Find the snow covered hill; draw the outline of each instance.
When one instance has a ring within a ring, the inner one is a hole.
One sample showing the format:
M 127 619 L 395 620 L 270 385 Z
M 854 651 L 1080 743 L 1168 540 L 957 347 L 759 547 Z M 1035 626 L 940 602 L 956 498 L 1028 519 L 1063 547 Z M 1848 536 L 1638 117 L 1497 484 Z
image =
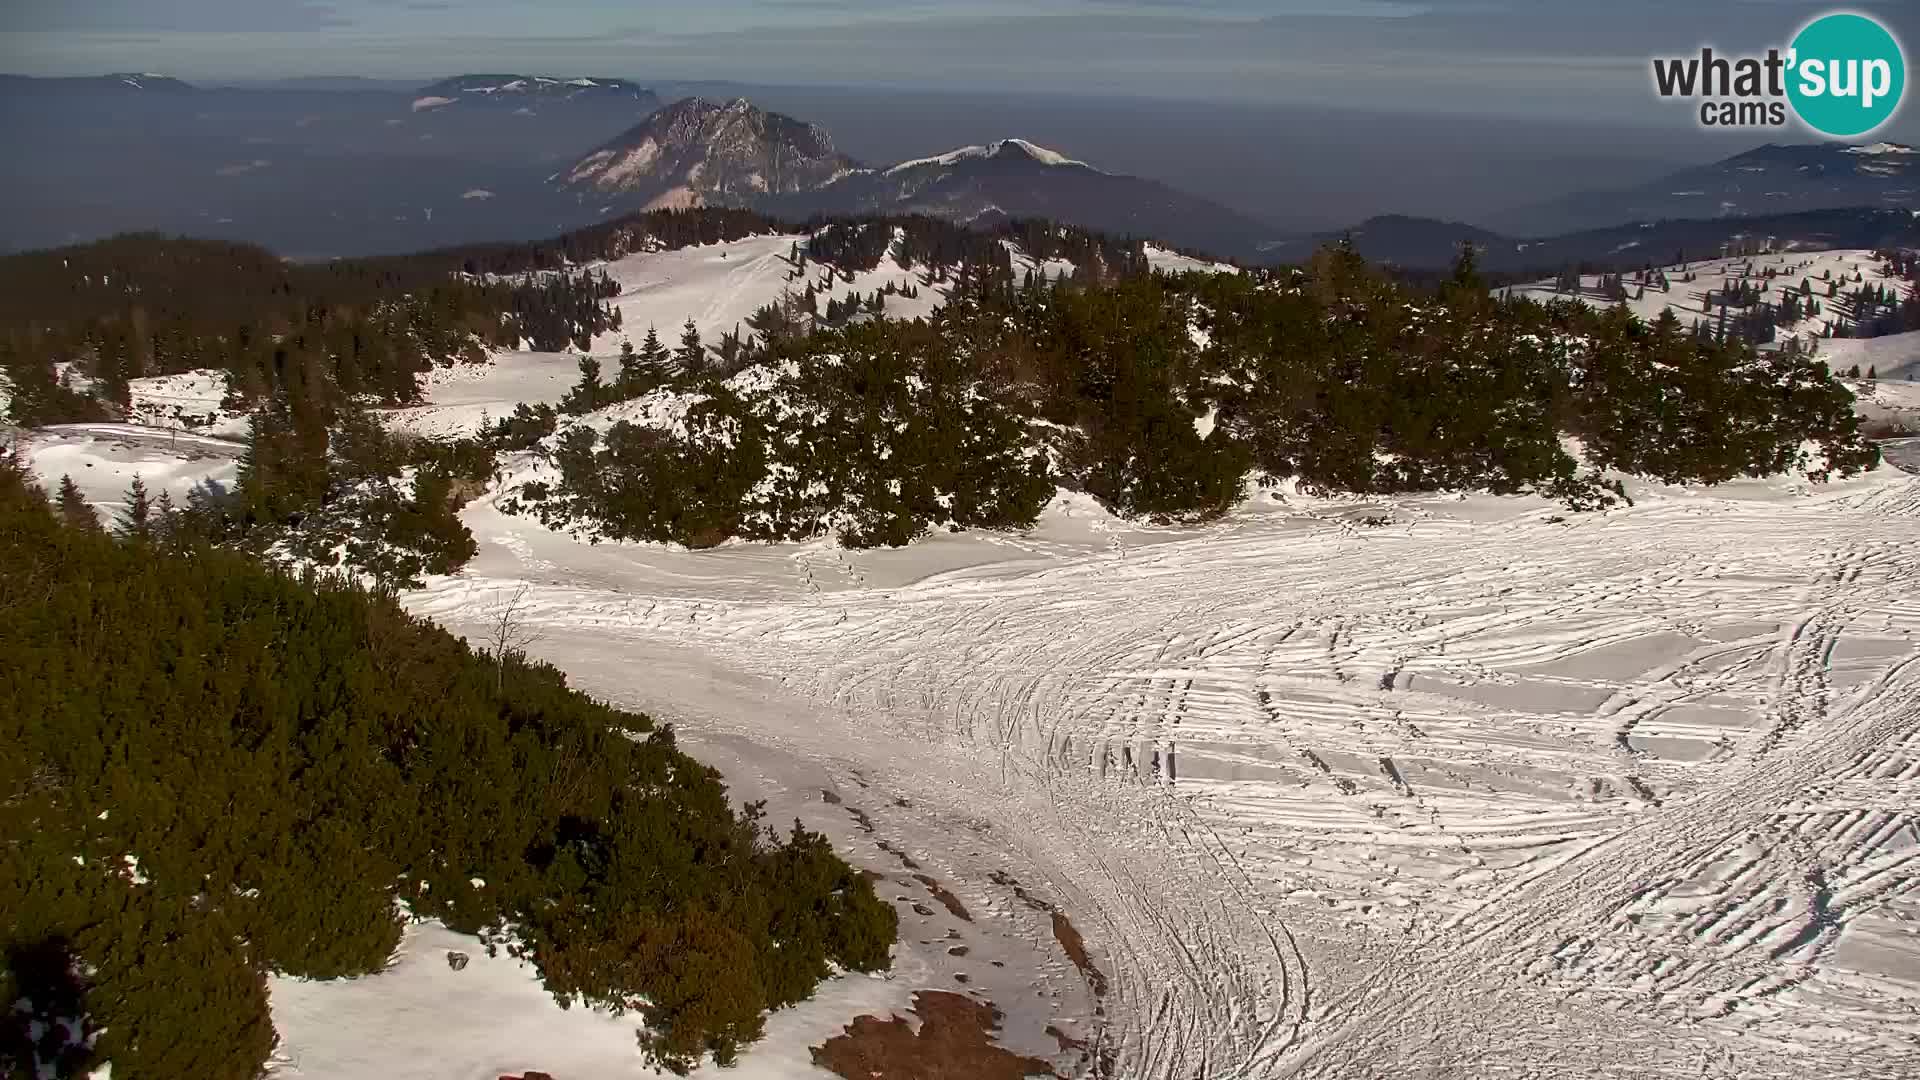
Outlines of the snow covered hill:
M 1655 284 L 1642 288 L 1641 273 L 1626 274 L 1627 307 L 1639 317 L 1651 321 L 1670 308 L 1686 327 L 1698 321 L 1712 325 L 1719 316 L 1719 299 L 1735 286 L 1750 285 L 1760 288 L 1765 299 L 1778 303 L 1789 292 L 1800 293 L 1804 281 L 1813 299 L 1823 302 L 1822 313 L 1778 330 L 1782 344 L 1789 335 L 1801 336 L 1803 346 L 1813 339 L 1819 355 L 1829 358 L 1829 367 L 1843 368 L 1874 349 L 1871 339 L 1859 341 L 1820 338 L 1829 321 L 1845 321 L 1848 309 L 1827 297 L 1829 283 L 1836 283 L 1841 294 L 1864 285 L 1884 285 L 1903 290 L 1905 283 L 1888 275 L 1870 249 L 1843 249 L 1710 259 L 1655 267 Z M 1598 306 L 1612 303 L 1600 290 L 1600 275 L 1583 275 L 1578 294 L 1558 292 L 1553 281 L 1543 281 L 1502 290 L 1509 295 L 1524 296 L 1544 302 L 1574 296 Z M 1900 370 L 1911 370 L 1912 344 L 1882 344 Z M 1656 282 L 1663 274 L 1670 287 L 1664 292 Z
M 72 476 L 88 503 L 109 520 L 124 506 L 124 493 L 135 478 L 140 478 L 154 498 L 166 491 L 176 504 L 184 505 L 188 492 L 201 484 L 229 491 L 235 481 L 244 445 L 233 440 L 177 430 L 164 430 L 132 424 L 72 424 L 34 429 L 21 440 L 27 463 L 49 491 L 58 486 L 61 476 Z
M 595 354 L 616 354 L 622 337 L 638 342 L 652 325 L 669 344 L 678 335 L 684 322 L 691 319 L 709 345 L 722 334 L 738 330 L 746 334 L 745 321 L 757 309 L 778 301 L 787 290 L 803 291 L 809 282 L 816 286 L 823 308 L 828 298 L 844 300 L 856 293 L 867 295 L 887 284 L 920 286 L 918 299 L 887 297 L 886 315 L 906 319 L 929 316 L 943 297 L 938 289 L 924 286 L 920 272 L 903 268 L 890 254 L 872 271 L 855 272 L 852 282 L 815 263 L 798 278 L 788 256 L 796 242 L 804 243 L 804 236 L 779 234 L 717 244 L 629 256 L 606 265 L 606 271 L 622 288 L 612 302 L 621 313 L 622 329 L 601 335 L 592 343 Z
M 776 234 L 723 243 L 633 254 L 592 267 L 605 272 L 621 289 L 609 302 L 621 312 L 621 329 L 597 335 L 589 350 L 609 371 L 614 369 L 624 341 L 639 345 L 650 327 L 671 348 L 689 320 L 709 346 L 728 333 L 751 334 L 745 322 L 754 312 L 814 284 L 822 309 L 828 301 L 869 295 L 890 285 L 915 287 L 918 296 L 886 296 L 885 317 L 910 320 L 930 316 L 944 299 L 942 287 L 928 284 L 920 271 L 904 268 L 889 254 L 874 270 L 854 272 L 852 282 L 816 263 L 797 278 L 789 253 L 806 238 L 799 234 Z M 579 378 L 576 354 L 497 350 L 486 364 L 441 369 L 427 375 L 423 385 L 424 405 L 386 411 L 389 428 L 435 437 L 471 434 L 487 419 L 502 419 L 518 404 L 557 404 Z

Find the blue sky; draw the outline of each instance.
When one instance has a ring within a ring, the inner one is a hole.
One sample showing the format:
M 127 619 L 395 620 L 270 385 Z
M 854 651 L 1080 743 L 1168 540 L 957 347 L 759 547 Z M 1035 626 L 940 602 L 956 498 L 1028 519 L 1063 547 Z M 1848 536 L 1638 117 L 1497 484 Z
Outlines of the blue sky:
M 8 0 L 0 17 L 0 69 L 37 75 L 151 69 L 202 81 L 327 74 L 422 78 L 475 70 L 628 76 L 646 82 L 712 79 L 763 83 L 915 86 L 933 89 L 1085 93 L 1585 118 L 1590 120 L 1663 122 L 1647 92 L 1646 59 L 1712 43 L 1732 50 L 1781 43 L 1806 19 L 1835 5 L 1797 0 L 710 0 L 673 4 L 620 0 Z M 1882 16 L 1909 40 L 1920 41 L 1920 4 L 1868 2 L 1847 6 Z M 1915 123 L 1911 108 L 1898 127 Z

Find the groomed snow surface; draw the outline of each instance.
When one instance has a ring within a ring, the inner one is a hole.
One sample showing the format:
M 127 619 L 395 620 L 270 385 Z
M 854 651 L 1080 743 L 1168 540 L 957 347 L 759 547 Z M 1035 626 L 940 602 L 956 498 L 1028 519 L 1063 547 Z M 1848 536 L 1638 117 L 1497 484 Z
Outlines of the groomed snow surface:
M 858 1014 L 905 1010 L 914 989 L 963 990 L 1005 1010 L 1004 1046 L 1076 1069 L 1048 1026 L 1112 1054 L 1111 1077 L 1912 1077 L 1920 1064 L 1920 477 L 1885 468 L 1824 486 L 1786 477 L 1699 489 L 1630 483 L 1635 507 L 1572 515 L 1541 499 L 1449 495 L 1370 502 L 1270 491 L 1206 529 L 1158 529 L 1117 521 L 1083 497 L 1062 492 L 1030 534 L 944 534 L 895 551 L 845 552 L 825 541 L 686 552 L 635 544 L 583 544 L 479 499 L 463 513 L 481 547 L 470 567 L 403 599 L 456 632 L 476 634 L 523 584 L 534 650 L 586 691 L 676 722 L 687 749 L 721 769 L 736 795 L 826 833 L 901 912 L 901 943 L 892 977 L 833 979 L 813 1002 L 777 1016 L 734 1076 L 823 1077 L 806 1052 Z M 484 1078 L 536 1068 L 566 1080 L 644 1076 L 628 1021 L 553 1006 L 524 968 L 430 924 L 412 928 L 393 969 L 358 981 L 273 984 L 280 1076 Z M 615 263 L 629 335 L 695 320 L 719 330 L 778 292 L 784 237 Z M 161 457 L 167 433 L 93 426 L 40 433 L 28 453 L 44 479 L 110 461 L 174 483 L 231 468 L 230 456 Z M 568 360 L 527 356 L 434 384 L 424 416 L 553 389 L 539 372 Z M 1087 941 L 1090 971 L 1070 961 L 1049 905 Z M 125 477 L 103 477 L 88 498 L 115 499 Z M 936 881 L 967 914 L 952 911 L 915 873 Z
M 539 650 L 589 690 L 679 719 L 699 753 L 708 734 L 780 751 L 755 782 L 823 770 L 870 816 L 874 832 L 824 814 L 828 833 L 861 864 L 899 875 L 881 840 L 911 854 L 976 914 L 968 931 L 1033 943 L 1034 988 L 975 984 L 1009 1012 L 1008 1040 L 1030 1053 L 1046 1023 L 1111 1042 L 1118 1076 L 1595 1076 L 1906 1076 L 1920 1032 L 1920 906 L 1912 892 L 1920 839 L 1920 479 L 1887 469 L 1848 483 L 1747 482 L 1714 491 L 1636 489 L 1638 507 L 1565 520 L 1544 501 L 1471 497 L 1370 505 L 1270 497 L 1207 531 L 1132 529 L 1065 495 L 1032 536 L 949 536 L 897 552 L 740 545 L 695 555 L 639 546 L 584 547 L 480 505 L 469 513 L 483 552 L 463 577 L 436 581 L 409 603 L 449 625 L 478 628 L 508 591 L 529 583 Z M 1043 927 L 996 873 L 1069 911 L 1108 981 L 1105 1027 Z M 958 924 L 903 914 L 908 949 Z

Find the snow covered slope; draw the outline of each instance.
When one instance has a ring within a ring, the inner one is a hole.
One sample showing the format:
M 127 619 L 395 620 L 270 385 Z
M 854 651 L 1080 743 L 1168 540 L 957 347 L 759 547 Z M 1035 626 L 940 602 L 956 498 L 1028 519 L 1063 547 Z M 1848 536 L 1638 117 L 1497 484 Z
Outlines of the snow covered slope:
M 1477 498 L 1361 503 L 1270 496 L 1208 530 L 1129 528 L 1066 496 L 1030 536 L 947 536 L 903 550 L 848 553 L 815 546 L 733 546 L 697 554 L 626 545 L 587 547 L 478 503 L 466 513 L 483 549 L 465 575 L 432 583 L 409 604 L 458 629 L 483 624 L 508 589 L 530 583 L 538 651 L 591 691 L 677 719 L 690 740 L 761 748 L 755 765 L 723 767 L 756 783 L 824 770 L 864 809 L 860 820 L 826 821 L 836 845 L 877 868 L 905 850 L 977 914 L 964 932 L 1026 941 L 1042 992 L 987 982 L 975 987 L 1009 1011 L 1008 1040 L 1032 1041 L 1045 1023 L 1106 1042 L 1122 1077 L 1435 1075 L 1700 1076 L 1766 1077 L 1907 1075 L 1920 1031 L 1920 608 L 1920 479 L 1888 469 L 1845 483 L 1741 482 L 1708 491 L 1636 486 L 1637 507 L 1565 520 L 1544 500 Z M 1058 906 L 1086 936 L 1088 968 L 1072 965 L 1027 899 Z M 936 918 L 904 922 L 910 954 L 960 924 Z
M 489 420 L 498 420 L 512 413 L 517 404 L 554 404 L 563 399 L 579 377 L 577 357 L 564 353 L 496 350 L 490 353 L 488 363 L 437 368 L 422 379 L 424 405 L 384 411 L 388 429 L 429 437 L 457 437 L 477 433 Z
M 200 369 L 172 375 L 137 378 L 129 381 L 130 421 L 143 426 L 195 431 L 219 437 L 242 437 L 247 431 L 246 413 L 226 409 L 222 404 L 226 395 L 226 376 L 222 370 Z
M 124 506 L 123 494 L 137 475 L 156 500 L 164 490 L 178 503 L 183 503 L 189 490 L 204 483 L 229 488 L 234 483 L 244 446 L 238 442 L 195 433 L 163 430 L 131 424 L 77 424 L 49 426 L 25 432 L 22 442 L 26 462 L 44 488 L 53 492 L 63 475 L 71 475 L 89 503 L 109 519 Z
M 1144 246 L 1144 253 L 1150 266 L 1157 271 L 1170 274 L 1193 273 L 1240 273 L 1239 268 L 1229 264 L 1183 255 L 1148 242 Z
M 1920 331 L 1866 339 L 1825 340 L 1819 343 L 1819 353 L 1834 370 L 1847 370 L 1857 365 L 1863 373 L 1871 369 L 1876 371 L 1880 380 L 1920 381 Z
M 919 286 L 919 298 L 887 297 L 885 308 L 888 317 L 909 319 L 931 315 L 943 297 L 938 290 L 924 285 L 918 271 L 903 268 L 888 255 L 874 271 L 857 272 L 851 285 L 838 276 L 828 285 L 829 268 L 810 262 L 806 277 L 792 278 L 794 267 L 787 257 L 799 235 L 774 235 L 677 250 L 633 255 L 608 264 L 603 268 L 622 288 L 614 302 L 621 312 L 622 329 L 597 336 L 593 344 L 594 354 L 616 355 L 623 337 L 639 342 L 649 326 L 656 327 L 664 343 L 673 346 L 685 321 L 692 320 L 706 342 L 713 345 L 724 332 L 750 333 L 745 320 L 755 311 L 778 300 L 788 289 L 803 290 L 810 279 L 820 291 L 819 305 L 824 308 L 828 298 L 844 300 L 856 293 L 868 295 L 888 284 Z
M 1828 280 L 1822 276 L 1830 273 L 1843 293 L 1864 284 L 1901 284 L 1884 274 L 1872 251 L 1858 248 L 1813 252 L 1797 252 L 1697 261 L 1685 265 L 1656 266 L 1656 272 L 1665 272 L 1672 289 L 1667 293 L 1653 286 L 1640 293 L 1634 273 L 1627 275 L 1628 308 L 1641 318 L 1652 320 L 1669 307 L 1686 327 L 1697 321 L 1713 322 L 1718 316 L 1718 303 L 1708 298 L 1722 296 L 1729 287 L 1746 281 L 1767 288 L 1769 301 L 1779 302 L 1785 289 L 1798 291 L 1804 279 L 1811 287 L 1813 297 L 1828 308 L 1822 315 L 1780 330 L 1782 341 L 1787 335 L 1817 336 L 1836 313 L 1826 295 Z M 1556 292 L 1551 280 L 1502 290 L 1509 294 L 1529 297 L 1544 302 L 1570 295 Z M 1600 276 L 1583 276 L 1581 297 L 1598 306 L 1609 303 L 1599 291 Z M 1824 340 L 1818 343 L 1823 354 L 1844 343 Z M 1778 275 L 1769 281 L 1763 276 L 1769 268 Z M 1687 274 L 1695 275 L 1692 282 L 1681 280 Z M 1856 273 L 1865 280 L 1856 283 Z

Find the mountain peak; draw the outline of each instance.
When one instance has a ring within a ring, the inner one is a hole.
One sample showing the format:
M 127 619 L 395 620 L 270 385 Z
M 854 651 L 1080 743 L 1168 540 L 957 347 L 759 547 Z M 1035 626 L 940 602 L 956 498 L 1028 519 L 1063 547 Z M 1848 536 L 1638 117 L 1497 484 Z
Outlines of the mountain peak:
M 639 124 L 580 159 L 570 170 L 554 178 L 565 189 L 644 197 L 648 206 L 689 206 L 715 201 L 726 202 L 815 189 L 854 171 L 859 165 L 837 151 L 826 128 L 759 108 L 743 97 L 722 103 L 691 96 L 662 107 Z
M 890 175 L 912 169 L 930 166 L 947 167 L 974 160 L 1027 161 L 1046 166 L 1065 166 L 1092 168 L 1085 163 L 1068 157 L 1055 151 L 1023 139 L 1008 138 L 984 145 L 971 145 L 928 158 L 916 159 L 897 164 L 885 172 Z

